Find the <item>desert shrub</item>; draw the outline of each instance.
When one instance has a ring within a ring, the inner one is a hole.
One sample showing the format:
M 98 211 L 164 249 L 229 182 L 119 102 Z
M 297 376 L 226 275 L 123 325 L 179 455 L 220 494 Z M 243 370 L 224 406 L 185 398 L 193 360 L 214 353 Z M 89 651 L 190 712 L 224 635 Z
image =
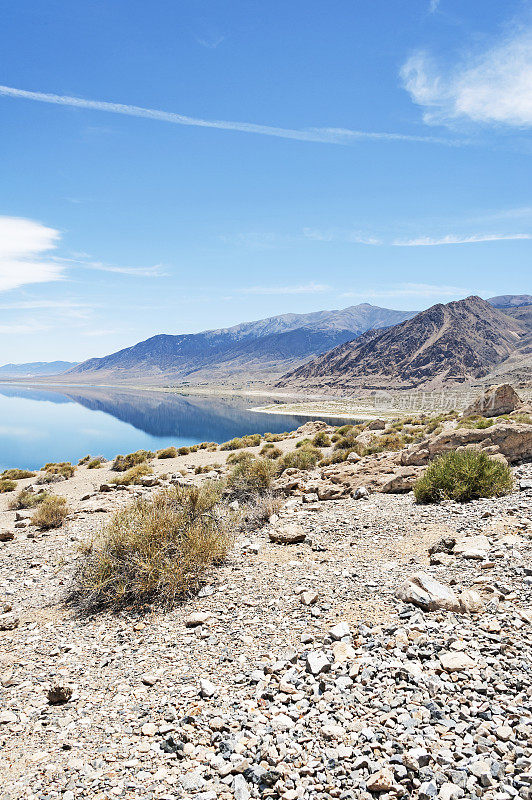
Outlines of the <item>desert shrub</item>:
M 32 523 L 42 530 L 60 527 L 63 523 L 69 512 L 65 497 L 54 495 L 50 495 L 38 505 L 36 510 L 31 519 Z
M 0 479 L 0 493 L 5 493 L 10 492 L 15 490 L 17 485 L 15 481 L 6 479 Z
M 512 473 L 507 465 L 491 458 L 479 449 L 451 451 L 434 460 L 415 484 L 414 491 L 417 503 L 432 503 L 447 499 L 463 502 L 484 497 L 500 496 L 509 492 L 513 486 Z
M 280 460 L 280 468 L 283 470 L 289 468 L 293 468 L 301 470 L 306 470 L 313 469 L 316 465 L 321 455 L 319 451 L 312 446 L 306 446 L 285 454 Z
M 303 439 L 298 441 L 295 446 L 297 448 L 306 447 L 312 445 L 312 442 L 310 438 L 305 438 Z
M 108 525 L 85 545 L 76 576 L 77 597 L 84 607 L 106 606 L 117 607 L 126 603 L 139 605 L 154 601 L 169 605 L 198 588 L 207 569 L 223 561 L 232 543 L 236 521 L 235 516 L 220 504 L 221 490 L 213 481 L 201 487 L 172 487 L 159 492 L 154 498 L 139 500 L 114 514 Z
M 347 449 L 336 450 L 329 456 L 323 459 L 319 463 L 320 467 L 328 466 L 333 464 L 340 463 L 347 461 L 349 455 L 353 452 L 357 452 L 359 455 L 357 448 L 345 448 Z
M 202 465 L 196 466 L 194 470 L 195 474 L 203 474 L 219 469 L 221 465 L 219 464 L 208 464 L 206 465 Z
M 251 460 L 256 458 L 255 454 L 254 454 L 249 451 L 245 450 L 243 451 L 235 452 L 231 452 L 227 458 L 226 461 L 227 464 L 233 465 L 245 460 Z
M 157 459 L 165 459 L 174 458 L 178 456 L 178 451 L 175 446 L 172 446 L 162 449 L 157 452 Z
M 153 469 L 145 463 L 140 463 L 124 472 L 120 475 L 114 478 L 109 482 L 118 485 L 123 485 L 123 486 L 139 484 L 141 478 L 153 473 Z
M 343 436 L 350 432 L 354 428 L 354 424 L 346 424 L 342 426 L 337 428 L 336 429 L 336 433 L 340 435 L 341 436 Z
M 235 450 L 247 447 L 254 447 L 259 445 L 261 441 L 261 434 L 252 434 L 241 437 L 236 437 L 231 440 L 220 445 L 220 450 Z
M 352 433 L 348 433 L 336 439 L 334 446 L 334 450 L 344 450 L 349 449 L 352 451 L 354 450 L 358 452 L 362 450 L 360 443 L 356 441 L 355 435 Z
M 312 444 L 316 447 L 327 447 L 331 446 L 331 440 L 328 434 L 323 431 L 321 431 L 316 434 L 312 440 Z
M 410 443 L 416 439 L 417 437 L 404 433 L 400 435 L 398 431 L 393 432 L 388 434 L 384 434 L 380 436 L 374 436 L 370 443 L 364 448 L 364 454 L 372 454 L 387 451 L 396 451 L 402 449 L 405 445 Z
M 515 412 L 502 418 L 508 419 L 514 422 L 532 425 L 532 415 L 528 413 L 524 412 Z
M 261 452 L 266 458 L 273 460 L 277 459 L 283 455 L 283 451 L 279 448 L 274 446 L 263 453 Z
M 272 460 L 264 458 L 256 458 L 252 459 L 245 459 L 235 464 L 227 480 L 227 488 L 231 498 L 243 499 L 247 499 L 255 495 L 263 494 L 270 488 L 272 481 L 277 473 L 277 466 Z
M 187 446 L 183 446 L 178 448 L 178 454 L 182 456 L 183 455 L 188 455 L 190 452 L 190 448 Z
M 9 510 L 17 510 L 33 508 L 37 506 L 52 495 L 43 490 L 39 492 L 32 492 L 22 489 L 15 497 L 10 500 L 9 505 Z
M 36 473 L 28 470 L 21 469 L 15 468 L 3 470 L 1 477 L 2 479 L 13 480 L 18 480 L 35 477 Z
M 285 440 L 291 434 L 288 432 L 284 432 L 282 433 L 275 433 L 277 434 L 269 433 L 265 433 L 263 438 L 267 442 L 273 443 Z
M 78 466 L 82 466 L 88 463 L 91 459 L 91 455 L 89 454 L 87 454 L 87 455 L 78 460 Z
M 254 495 L 241 506 L 239 521 L 239 529 L 245 533 L 263 527 L 273 514 L 277 514 L 284 503 L 284 499 L 281 495 L 270 490 L 266 490 L 263 494 Z
M 474 429 L 485 429 L 490 427 L 494 425 L 494 420 L 490 418 L 486 418 L 479 415 L 472 415 L 462 419 L 459 423 L 459 427 L 463 428 Z
M 104 463 L 106 463 L 106 460 L 104 456 L 99 456 L 92 458 L 87 464 L 87 468 L 90 469 L 96 469 L 101 468 Z
M 115 471 L 124 472 L 135 466 L 147 461 L 156 455 L 151 451 L 141 449 L 126 455 L 117 455 L 111 467 L 111 469 Z
M 75 467 L 69 462 L 51 462 L 44 465 L 42 471 L 52 475 L 59 475 L 64 477 L 69 478 L 73 476 L 75 472 Z
M 46 471 L 38 476 L 35 482 L 38 485 L 55 483 L 65 481 L 66 477 L 59 473 Z
M 443 430 L 443 426 L 441 424 L 440 420 L 436 419 L 430 422 L 426 425 L 424 429 L 424 433 L 428 434 L 433 433 L 439 433 Z

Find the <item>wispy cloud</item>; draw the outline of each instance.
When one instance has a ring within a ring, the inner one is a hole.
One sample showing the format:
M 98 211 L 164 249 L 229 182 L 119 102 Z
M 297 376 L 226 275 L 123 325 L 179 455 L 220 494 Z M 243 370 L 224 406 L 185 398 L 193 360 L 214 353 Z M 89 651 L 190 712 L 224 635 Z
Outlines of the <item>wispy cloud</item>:
M 16 217 L 0 216 L 0 291 L 8 291 L 28 284 L 41 283 L 61 280 L 64 276 L 64 267 L 45 255 L 56 248 L 60 237 L 59 231 L 32 220 Z
M 100 111 L 167 122 L 180 125 L 256 134 L 294 140 L 321 143 L 348 145 L 360 140 L 394 141 L 440 144 L 452 146 L 464 143 L 462 141 L 432 136 L 422 136 L 398 133 L 372 132 L 332 127 L 323 128 L 293 129 L 245 122 L 222 120 L 209 120 L 187 116 L 181 114 L 126 104 L 92 100 L 76 97 L 24 90 L 0 85 L 0 95 L 70 107 Z
M 478 123 L 501 124 L 508 126 L 529 127 L 532 123 L 532 29 L 528 27 L 515 28 L 495 44 L 473 54 L 467 53 L 459 63 L 447 68 L 440 66 L 426 51 L 415 52 L 406 62 L 400 71 L 403 83 L 415 103 L 425 108 L 424 119 L 427 123 L 451 123 L 461 119 L 467 119 Z
M 87 262 L 82 264 L 82 266 L 88 269 L 92 269 L 112 273 L 132 276 L 135 277 L 146 277 L 150 278 L 155 277 L 162 277 L 167 275 L 168 273 L 164 271 L 162 265 L 156 265 L 144 267 L 129 267 L 109 265 L 101 262 Z
M 15 322 L 11 324 L 0 324 L 0 335 L 14 335 L 33 334 L 49 330 L 49 326 L 36 321 L 31 321 L 27 322 Z
M 243 288 L 237 291 L 245 294 L 262 295 L 286 295 L 309 294 L 325 292 L 331 290 L 330 286 L 323 284 L 311 283 L 302 285 L 276 286 L 271 287 L 259 286 Z
M 396 240 L 392 242 L 393 246 L 408 247 L 450 245 L 478 243 L 500 241 L 523 240 L 528 240 L 532 239 L 532 235 L 528 234 L 477 234 L 462 236 L 449 234 L 439 238 L 425 237 L 425 236 L 412 239 L 402 240 Z
M 339 242 L 361 244 L 372 246 L 410 247 L 469 244 L 501 241 L 524 240 L 532 240 L 532 234 L 524 233 L 484 233 L 462 234 L 447 234 L 439 236 L 433 236 L 423 235 L 405 239 L 399 238 L 387 238 L 374 236 L 356 231 L 321 231 L 307 228 L 303 230 L 303 234 L 307 239 L 320 242 Z
M 209 37 L 196 37 L 196 41 L 202 46 L 208 49 L 215 49 L 227 38 L 223 36 Z
M 429 5 L 429 13 L 433 14 L 437 11 L 440 4 L 440 0 L 430 0 Z

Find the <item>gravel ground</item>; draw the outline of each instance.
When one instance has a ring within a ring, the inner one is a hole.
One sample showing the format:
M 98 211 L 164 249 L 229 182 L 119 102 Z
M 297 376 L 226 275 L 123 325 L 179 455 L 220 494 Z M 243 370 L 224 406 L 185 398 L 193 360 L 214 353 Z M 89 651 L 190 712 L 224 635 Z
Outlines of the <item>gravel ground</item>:
M 268 526 L 241 538 L 225 564 L 212 572 L 200 596 L 167 612 L 154 609 L 142 617 L 127 613 L 80 616 L 63 601 L 81 541 L 107 519 L 110 511 L 131 498 L 126 490 L 82 499 L 89 487 L 74 479 L 54 488 L 75 503 L 75 511 L 64 528 L 46 533 L 17 528 L 15 540 L 0 543 L 0 586 L 6 621 L 18 617 L 19 626 L 0 632 L 0 737 L 3 779 L 0 800 L 97 798 L 200 799 L 263 797 L 298 798 L 442 797 L 532 798 L 532 490 L 518 491 L 502 499 L 426 507 L 416 506 L 411 495 L 383 495 L 306 504 L 291 497 Z M 474 587 L 482 595 L 482 612 L 474 615 L 423 611 L 398 601 L 394 594 L 406 577 L 421 570 L 456 590 Z M 474 558 L 443 554 L 429 559 L 428 548 L 442 538 L 480 535 L 488 537 L 487 551 Z M 273 544 L 268 533 L 296 525 L 307 534 L 304 542 L 292 545 Z M 73 690 L 68 702 L 51 706 L 46 693 L 55 684 Z M 517 478 L 532 479 L 532 464 L 516 468 Z M 12 526 L 14 513 L 3 511 L 0 527 Z M 105 479 L 105 471 L 83 471 L 101 473 L 85 477 L 96 485 Z M 197 454 L 211 463 L 226 454 Z M 158 471 L 172 471 L 174 465 L 160 463 Z

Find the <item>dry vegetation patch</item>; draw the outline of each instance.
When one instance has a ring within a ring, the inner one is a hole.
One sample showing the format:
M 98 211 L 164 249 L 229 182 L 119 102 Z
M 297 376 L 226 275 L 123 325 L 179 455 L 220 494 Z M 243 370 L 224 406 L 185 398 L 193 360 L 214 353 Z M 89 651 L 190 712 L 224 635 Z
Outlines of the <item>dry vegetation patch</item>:
M 114 514 L 107 526 L 85 545 L 76 578 L 76 596 L 84 607 L 116 607 L 124 603 L 141 604 L 154 601 L 169 605 L 199 587 L 206 569 L 224 560 L 233 541 L 237 517 L 221 501 L 222 487 L 213 481 L 201 487 L 173 487 L 159 492 L 151 499 L 141 499 Z

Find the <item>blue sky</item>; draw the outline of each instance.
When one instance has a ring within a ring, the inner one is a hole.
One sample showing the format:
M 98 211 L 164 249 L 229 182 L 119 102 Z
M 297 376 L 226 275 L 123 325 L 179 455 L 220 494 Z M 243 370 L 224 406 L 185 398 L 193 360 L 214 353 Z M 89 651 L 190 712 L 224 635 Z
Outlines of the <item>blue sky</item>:
M 395 308 L 420 309 L 471 294 L 532 293 L 530 262 L 532 253 L 531 143 L 532 107 L 532 3 L 514 0 L 357 0 L 261 2 L 257 0 L 46 0 L 17 0 L 0 11 L 0 338 L 1 362 L 83 358 L 108 353 L 160 332 L 192 332 L 291 311 L 303 312 L 367 302 Z

